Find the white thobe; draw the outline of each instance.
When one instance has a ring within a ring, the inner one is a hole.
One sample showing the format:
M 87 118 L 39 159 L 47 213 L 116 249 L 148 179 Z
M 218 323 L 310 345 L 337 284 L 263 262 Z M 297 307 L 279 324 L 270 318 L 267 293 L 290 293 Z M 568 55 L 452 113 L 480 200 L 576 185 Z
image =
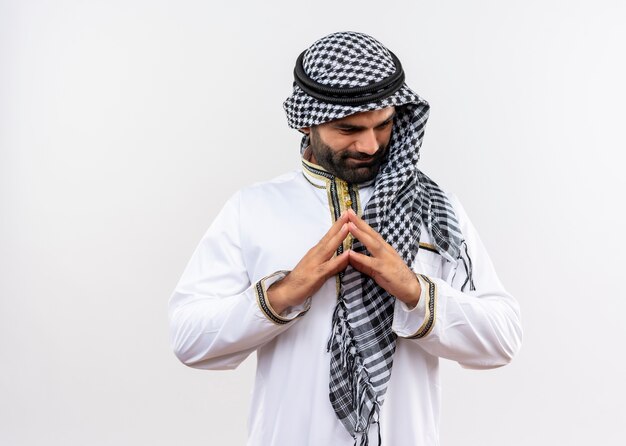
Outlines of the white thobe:
M 304 168 L 239 191 L 227 202 L 198 245 L 170 300 L 171 340 L 175 353 L 183 363 L 198 369 L 234 369 L 254 350 L 257 355 L 257 370 L 248 421 L 249 446 L 321 445 L 352 446 L 354 441 L 336 416 L 329 400 L 330 353 L 326 350 L 337 293 L 336 279 L 329 279 L 304 305 L 276 314 L 266 300 L 266 288 L 284 275 L 275 272 L 291 270 L 312 246 L 319 241 L 331 226 L 338 198 L 343 209 L 355 196 L 364 206 L 373 193 L 373 186 L 355 187 L 351 196 L 339 187 L 339 196 L 331 197 L 328 180 Z M 423 291 L 417 306 L 411 309 L 398 300 L 395 304 L 393 329 L 398 335 L 391 376 L 380 416 L 382 444 L 392 446 L 437 446 L 440 408 L 439 358 L 446 358 L 472 369 L 495 368 L 509 363 L 521 344 L 521 331 L 518 304 L 504 289 L 475 230 L 456 197 L 448 195 L 466 241 L 473 268 L 475 291 L 459 291 L 466 277 L 464 268 L 446 260 L 433 249 L 432 240 L 426 228 L 422 228 L 419 248 L 413 267 L 416 273 L 423 274 L 433 285 L 421 281 Z M 377 444 L 377 434 L 373 425 L 369 444 Z

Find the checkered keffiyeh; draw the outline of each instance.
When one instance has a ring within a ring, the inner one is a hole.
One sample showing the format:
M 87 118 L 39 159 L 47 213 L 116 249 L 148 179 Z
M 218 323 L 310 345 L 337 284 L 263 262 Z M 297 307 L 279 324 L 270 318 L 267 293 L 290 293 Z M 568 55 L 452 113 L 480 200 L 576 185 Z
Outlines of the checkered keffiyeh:
M 464 240 L 451 204 L 439 187 L 416 167 L 430 106 L 402 82 L 386 95 L 382 86 L 383 97 L 367 103 L 367 95 L 359 93 L 366 87 L 381 84 L 400 69 L 394 55 L 378 41 L 367 35 L 354 32 L 342 32 L 329 35 L 314 43 L 299 60 L 304 72 L 322 90 L 344 89 L 355 92 L 357 104 L 346 104 L 332 98 L 323 100 L 304 91 L 296 76 L 293 92 L 284 105 L 290 127 L 299 129 L 316 125 L 361 112 L 396 106 L 396 112 L 387 159 L 376 177 L 373 196 L 364 208 L 363 219 L 395 248 L 410 268 L 419 248 L 420 226 L 424 223 L 440 253 L 449 261 L 463 261 L 471 289 L 474 285 L 463 252 Z M 337 416 L 355 440 L 367 446 L 369 426 L 379 422 L 379 415 L 391 374 L 397 335 L 392 330 L 395 298 L 376 284 L 374 280 L 349 266 L 342 277 L 339 298 L 333 314 L 333 323 L 328 345 L 331 353 L 330 382 L 330 399 Z M 356 239 L 351 249 L 368 255 L 364 246 Z M 301 146 L 302 152 L 310 143 L 305 134 Z

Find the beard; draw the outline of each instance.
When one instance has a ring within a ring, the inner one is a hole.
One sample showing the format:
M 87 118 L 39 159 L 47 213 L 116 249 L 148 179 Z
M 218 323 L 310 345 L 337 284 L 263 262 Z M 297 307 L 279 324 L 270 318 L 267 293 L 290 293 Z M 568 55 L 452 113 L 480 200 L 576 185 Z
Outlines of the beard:
M 310 144 L 311 152 L 317 163 L 319 165 L 329 172 L 349 183 L 363 183 L 374 179 L 386 158 L 389 143 L 379 146 L 378 150 L 372 155 L 368 155 L 357 151 L 343 150 L 336 150 L 326 144 L 320 137 L 315 128 L 312 128 L 310 140 Z

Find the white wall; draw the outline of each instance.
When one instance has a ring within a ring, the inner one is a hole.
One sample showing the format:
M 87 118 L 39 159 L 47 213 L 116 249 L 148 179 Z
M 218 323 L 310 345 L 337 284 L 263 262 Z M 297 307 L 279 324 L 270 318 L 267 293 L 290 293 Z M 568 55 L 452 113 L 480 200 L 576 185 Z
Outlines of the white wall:
M 433 105 L 420 167 L 460 197 L 487 245 L 503 282 L 522 304 L 525 330 L 524 348 L 511 366 L 493 371 L 469 371 L 445 362 L 442 445 L 625 445 L 624 287 L 624 155 L 626 7 L 622 1 L 373 1 L 257 2 L 229 6 L 227 2 L 147 0 L 72 1 L 0 0 L 0 445 L 243 445 L 247 405 L 254 366 L 253 357 L 235 372 L 202 372 L 185 368 L 170 354 L 166 302 L 197 242 L 227 197 L 242 186 L 298 167 L 298 135 L 287 128 L 280 103 L 290 93 L 292 68 L 297 54 L 318 38 L 336 30 L 358 30 L 374 35 L 400 55 L 411 86 Z

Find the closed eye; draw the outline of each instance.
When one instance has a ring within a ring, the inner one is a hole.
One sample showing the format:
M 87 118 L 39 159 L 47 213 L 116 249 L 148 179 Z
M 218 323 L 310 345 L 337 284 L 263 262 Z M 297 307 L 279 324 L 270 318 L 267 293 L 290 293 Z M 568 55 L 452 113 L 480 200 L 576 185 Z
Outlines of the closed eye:
M 340 128 L 338 129 L 341 135 L 351 135 L 356 133 L 361 130 L 360 129 L 352 128 Z
M 393 116 L 375 128 L 380 129 L 384 129 L 390 126 L 393 122 L 393 120 L 394 116 Z

